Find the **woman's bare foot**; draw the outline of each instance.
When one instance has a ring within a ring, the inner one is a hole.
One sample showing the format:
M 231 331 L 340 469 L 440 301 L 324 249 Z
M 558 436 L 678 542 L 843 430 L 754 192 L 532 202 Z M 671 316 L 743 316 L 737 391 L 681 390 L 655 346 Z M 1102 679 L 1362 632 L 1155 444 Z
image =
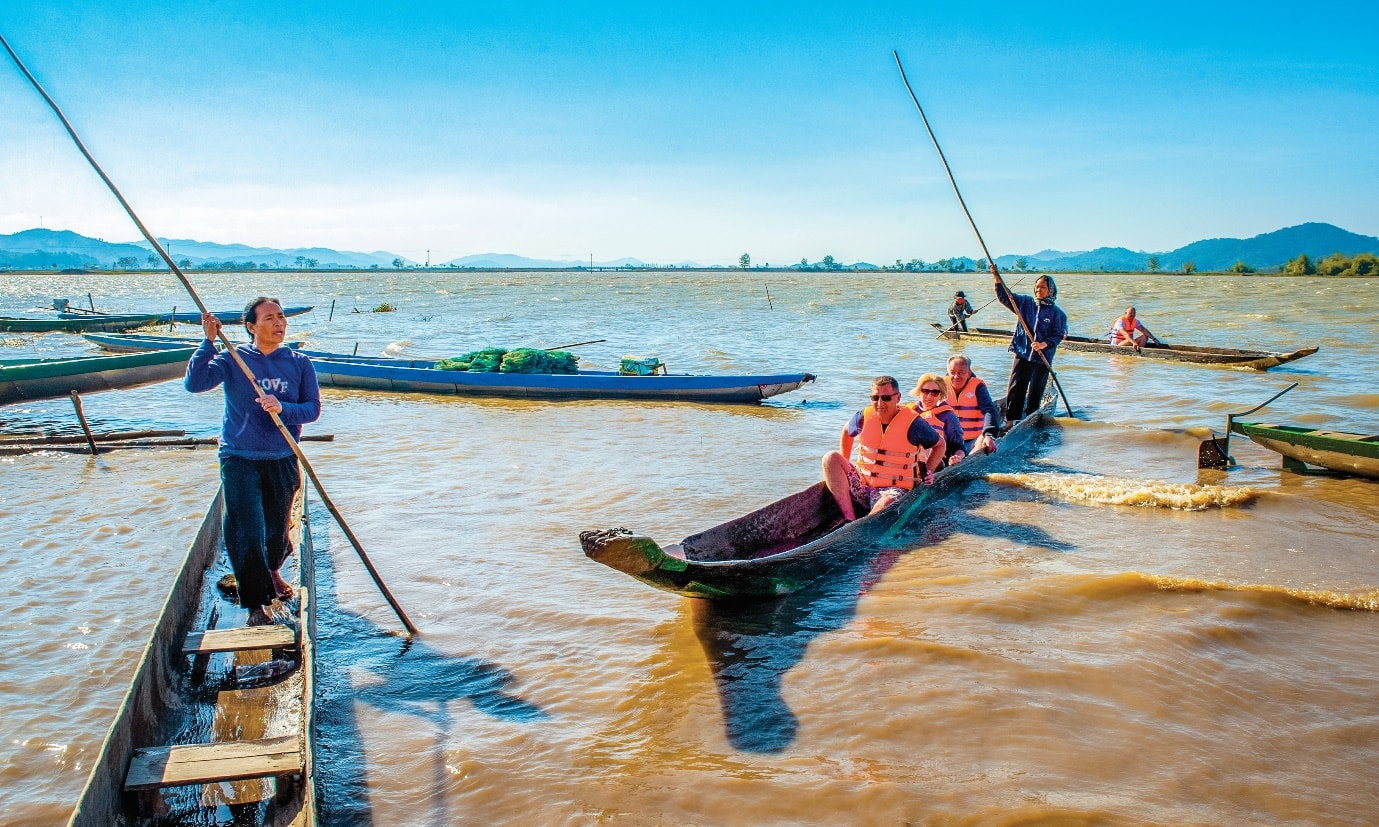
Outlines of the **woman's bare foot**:
M 270 577 L 277 599 L 284 601 L 289 600 L 293 597 L 294 591 L 290 585 L 284 581 L 279 572 L 275 570 L 270 572 Z
M 273 618 L 267 612 L 263 606 L 259 606 L 250 610 L 247 625 L 251 627 L 257 626 L 272 625 L 274 622 Z

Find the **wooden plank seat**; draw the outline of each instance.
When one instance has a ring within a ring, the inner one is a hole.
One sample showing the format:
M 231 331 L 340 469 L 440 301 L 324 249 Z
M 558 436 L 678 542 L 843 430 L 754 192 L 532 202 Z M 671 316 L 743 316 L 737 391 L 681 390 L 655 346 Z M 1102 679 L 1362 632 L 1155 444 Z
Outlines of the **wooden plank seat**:
M 183 646 L 183 653 L 189 655 L 203 655 L 220 652 L 291 648 L 298 645 L 295 630 L 285 625 L 273 624 L 261 626 L 234 628 L 219 630 L 194 631 L 188 634 Z
M 132 792 L 151 791 L 173 786 L 291 775 L 304 771 L 304 758 L 296 734 L 260 740 L 145 748 L 135 750 L 125 780 L 125 789 Z

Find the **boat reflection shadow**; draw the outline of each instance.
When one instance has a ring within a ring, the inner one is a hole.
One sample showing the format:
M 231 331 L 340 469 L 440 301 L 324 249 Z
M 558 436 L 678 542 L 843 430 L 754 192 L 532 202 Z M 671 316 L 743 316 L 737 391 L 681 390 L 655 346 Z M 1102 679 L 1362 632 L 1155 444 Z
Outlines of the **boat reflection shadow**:
M 817 636 L 843 628 L 855 617 L 858 600 L 874 587 L 902 556 L 918 548 L 935 545 L 958 534 L 996 538 L 1057 551 L 1072 551 L 1076 546 L 1057 539 L 1040 527 L 1024 523 L 1009 523 L 972 514 L 972 509 L 989 501 L 990 492 L 973 492 L 970 485 L 936 506 L 921 525 L 890 537 L 891 542 L 859 557 L 855 563 L 840 569 L 828 581 L 774 600 L 751 602 L 692 599 L 690 609 L 693 628 L 703 650 L 717 689 L 729 744 L 739 750 L 752 753 L 780 753 L 795 740 L 799 722 L 780 691 L 785 674 L 801 661 L 810 644 Z
M 317 781 L 325 823 L 367 826 L 373 824 L 365 746 L 356 711 L 360 702 L 387 712 L 407 714 L 427 720 L 437 728 L 432 765 L 433 786 L 430 824 L 447 825 L 455 822 L 447 808 L 447 789 L 451 784 L 446 755 L 454 705 L 465 702 L 487 715 L 515 722 L 530 722 L 550 717 L 541 707 L 504 690 L 517 679 L 508 670 L 482 659 L 444 654 L 421 640 L 402 638 L 393 630 L 342 609 L 337 601 L 333 555 L 327 531 L 314 532 L 318 615 L 317 735 Z M 324 526 L 332 519 L 323 506 L 312 510 L 313 526 Z M 365 670 L 374 680 L 356 687 L 350 671 Z

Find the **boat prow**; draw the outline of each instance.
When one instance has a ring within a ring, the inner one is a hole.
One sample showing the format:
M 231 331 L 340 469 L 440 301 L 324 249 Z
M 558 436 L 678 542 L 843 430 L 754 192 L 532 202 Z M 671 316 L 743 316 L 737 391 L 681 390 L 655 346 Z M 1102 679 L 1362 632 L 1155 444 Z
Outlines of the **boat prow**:
M 962 484 L 992 470 L 993 464 L 1018 454 L 1048 417 L 1054 400 L 1050 394 L 1040 412 L 1017 423 L 999 442 L 997 453 L 976 455 L 936 474 L 932 485 L 915 488 L 881 511 L 847 523 L 834 499 L 821 481 L 749 513 L 685 538 L 678 544 L 662 546 L 653 539 L 622 527 L 582 532 L 578 538 L 587 557 L 652 586 L 688 597 L 754 600 L 767 599 L 795 592 L 839 569 L 884 542 Z
M 1230 431 L 1247 437 L 1257 444 L 1282 455 L 1284 469 L 1306 474 L 1308 464 L 1338 473 L 1353 475 L 1379 480 L 1379 436 L 1267 423 L 1235 421 L 1230 424 Z

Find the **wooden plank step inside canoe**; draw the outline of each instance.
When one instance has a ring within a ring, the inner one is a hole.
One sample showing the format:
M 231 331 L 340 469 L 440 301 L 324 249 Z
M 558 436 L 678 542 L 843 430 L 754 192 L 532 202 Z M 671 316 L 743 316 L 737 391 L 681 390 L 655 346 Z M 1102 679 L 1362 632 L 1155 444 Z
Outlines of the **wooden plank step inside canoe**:
M 152 791 L 167 787 L 289 775 L 304 771 L 304 761 L 297 734 L 261 740 L 135 749 L 125 781 L 125 789 L 129 791 Z
M 297 645 L 296 633 L 292 628 L 279 624 L 251 627 L 242 627 L 219 630 L 194 631 L 188 634 L 183 646 L 183 653 L 188 655 L 207 654 L 222 652 L 243 651 L 288 648 Z

